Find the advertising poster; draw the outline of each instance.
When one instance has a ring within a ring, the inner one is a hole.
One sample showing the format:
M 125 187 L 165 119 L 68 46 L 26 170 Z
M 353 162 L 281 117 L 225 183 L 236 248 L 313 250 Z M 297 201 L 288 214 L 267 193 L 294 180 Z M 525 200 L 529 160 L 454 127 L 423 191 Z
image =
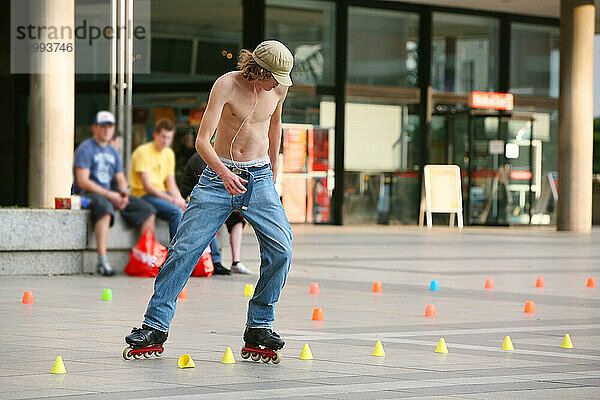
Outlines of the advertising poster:
M 312 179 L 313 199 L 313 223 L 330 223 L 330 200 L 327 188 L 327 177 L 317 177 Z
M 283 129 L 284 140 L 283 144 L 284 164 L 284 173 L 301 173 L 306 172 L 307 150 L 307 129 L 298 127 L 288 127 Z
M 311 130 L 311 137 L 309 149 L 309 155 L 311 171 L 320 171 L 327 172 L 328 168 L 328 162 L 329 150 L 328 146 L 329 130 L 322 128 L 315 128 Z

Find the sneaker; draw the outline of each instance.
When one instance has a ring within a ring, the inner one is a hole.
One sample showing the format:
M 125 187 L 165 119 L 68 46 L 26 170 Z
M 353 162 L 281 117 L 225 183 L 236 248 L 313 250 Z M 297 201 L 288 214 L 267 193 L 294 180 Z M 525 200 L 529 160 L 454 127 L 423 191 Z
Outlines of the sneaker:
M 231 275 L 232 272 L 221 264 L 222 263 L 214 263 L 214 270 L 213 274 L 218 275 Z
M 238 263 L 233 263 L 231 267 L 231 271 L 235 273 L 250 275 L 251 273 L 251 271 L 247 269 L 243 263 L 241 262 L 236 262 Z
M 115 275 L 115 271 L 112 269 L 111 265 L 107 262 L 105 263 L 99 263 L 97 266 L 97 271 L 100 275 L 107 276 L 111 276 Z

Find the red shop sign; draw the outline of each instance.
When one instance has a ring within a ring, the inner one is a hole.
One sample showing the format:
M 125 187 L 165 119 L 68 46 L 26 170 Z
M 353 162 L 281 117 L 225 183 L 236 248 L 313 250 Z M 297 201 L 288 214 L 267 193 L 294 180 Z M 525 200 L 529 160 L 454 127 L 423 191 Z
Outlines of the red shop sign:
M 470 98 L 470 103 L 472 108 L 490 109 L 503 110 L 513 110 L 514 106 L 514 98 L 513 94 L 509 93 L 488 92 L 478 91 L 472 91 Z

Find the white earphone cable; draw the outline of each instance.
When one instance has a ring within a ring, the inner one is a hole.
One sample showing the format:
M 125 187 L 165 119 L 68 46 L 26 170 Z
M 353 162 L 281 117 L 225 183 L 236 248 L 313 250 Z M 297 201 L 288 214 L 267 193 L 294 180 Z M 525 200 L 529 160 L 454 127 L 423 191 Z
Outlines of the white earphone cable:
M 253 88 L 254 99 L 255 99 L 253 108 L 252 109 L 249 114 L 245 117 L 233 138 L 230 145 L 230 154 L 231 160 L 236 168 L 243 170 L 247 172 L 254 177 L 254 175 L 247 169 L 239 166 L 234 159 L 233 154 L 233 145 L 236 139 L 242 128 L 250 116 L 252 115 L 256 108 L 257 104 L 257 99 L 258 101 L 256 90 L 256 81 L 254 81 Z

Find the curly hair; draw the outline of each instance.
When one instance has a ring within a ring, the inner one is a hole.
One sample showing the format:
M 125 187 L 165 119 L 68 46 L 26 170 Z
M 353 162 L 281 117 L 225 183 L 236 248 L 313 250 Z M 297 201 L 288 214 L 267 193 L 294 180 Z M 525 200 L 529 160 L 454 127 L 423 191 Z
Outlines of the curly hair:
M 245 49 L 241 49 L 238 61 L 238 67 L 242 72 L 242 76 L 246 79 L 250 81 L 258 80 L 261 81 L 265 81 L 271 78 L 271 73 L 267 70 L 258 65 L 254 59 L 251 51 Z

